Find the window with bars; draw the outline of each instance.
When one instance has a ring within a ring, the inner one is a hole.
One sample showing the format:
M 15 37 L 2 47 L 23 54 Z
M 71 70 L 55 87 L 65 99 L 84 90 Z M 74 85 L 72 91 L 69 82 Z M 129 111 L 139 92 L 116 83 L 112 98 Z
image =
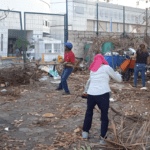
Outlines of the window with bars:
M 48 53 L 52 53 L 52 44 L 45 44 L 45 52 Z
M 54 44 L 54 53 L 60 53 L 61 44 Z

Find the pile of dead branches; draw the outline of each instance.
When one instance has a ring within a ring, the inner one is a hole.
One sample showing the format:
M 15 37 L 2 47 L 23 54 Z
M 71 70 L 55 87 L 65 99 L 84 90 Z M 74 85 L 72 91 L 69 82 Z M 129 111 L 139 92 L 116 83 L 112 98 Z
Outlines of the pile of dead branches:
M 140 122 L 129 123 L 127 120 L 122 117 L 119 124 L 114 122 L 115 121 L 111 120 L 111 129 L 109 129 L 111 133 L 113 136 L 113 138 L 104 140 L 107 142 L 107 148 L 115 149 L 119 149 L 124 150 L 122 149 L 129 150 L 136 150 L 145 149 L 145 147 L 149 144 L 148 141 L 150 130 L 150 121 L 146 121 L 142 123 Z
M 44 72 L 38 69 L 38 65 L 33 63 L 27 63 L 29 64 L 21 65 L 14 65 L 13 63 L 11 67 L 8 67 L 0 69 L 0 84 L 6 85 L 6 83 L 8 87 L 8 85 L 15 86 L 24 84 L 28 84 L 35 81 L 39 81 L 37 80 L 42 77 L 42 73 Z
M 147 37 L 140 38 L 142 37 L 137 37 L 133 34 L 129 36 L 127 36 L 123 38 L 120 36 L 114 33 L 114 35 L 106 37 L 95 37 L 94 36 L 93 41 L 90 47 L 86 52 L 83 57 L 83 61 L 88 55 L 89 59 L 88 63 L 84 64 L 86 65 L 86 70 L 89 67 L 92 62 L 94 57 L 92 56 L 94 55 L 102 53 L 103 52 L 99 49 L 103 46 L 104 43 L 111 42 L 114 44 L 114 48 L 113 52 L 118 52 L 122 56 L 124 51 L 128 51 L 128 48 L 132 48 L 136 50 L 139 49 L 140 44 L 145 44 L 147 49 L 149 43 L 149 39 L 150 39 L 147 35 Z

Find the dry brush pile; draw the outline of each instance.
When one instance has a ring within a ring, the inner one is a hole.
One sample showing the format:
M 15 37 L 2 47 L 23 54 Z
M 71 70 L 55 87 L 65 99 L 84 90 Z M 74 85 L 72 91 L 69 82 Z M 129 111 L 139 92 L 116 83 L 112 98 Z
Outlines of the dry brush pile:
M 86 57 L 89 56 L 89 60 L 87 64 L 86 62 L 86 70 L 89 67 L 92 62 L 93 56 L 93 54 L 97 54 L 102 53 L 100 49 L 103 45 L 104 43 L 111 42 L 114 44 L 114 48 L 113 52 L 118 52 L 122 56 L 124 51 L 128 51 L 128 48 L 132 48 L 136 50 L 139 49 L 139 45 L 141 44 L 145 44 L 147 49 L 148 46 L 149 48 L 149 43 L 150 37 L 148 36 L 140 37 L 136 37 L 133 33 L 132 35 L 128 35 L 125 37 L 124 38 L 119 35 L 118 36 L 115 32 L 112 36 L 102 37 L 94 37 L 93 40 L 92 44 L 91 44 L 89 49 L 86 52 L 83 57 L 83 59 L 84 61 Z M 84 63 L 85 65 L 85 60 Z
M 24 65 L 14 65 L 13 63 L 11 67 L 7 67 L 0 69 L 0 84 L 6 85 L 15 86 L 23 84 L 28 84 L 32 82 L 33 81 L 38 81 L 38 80 L 42 75 L 43 71 L 39 70 L 38 67 L 39 65 L 32 63 L 28 63 Z

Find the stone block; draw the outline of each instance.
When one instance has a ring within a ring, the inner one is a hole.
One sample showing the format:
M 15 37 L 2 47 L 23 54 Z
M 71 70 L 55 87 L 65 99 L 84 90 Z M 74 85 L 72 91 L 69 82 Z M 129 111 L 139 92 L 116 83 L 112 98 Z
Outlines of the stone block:
M 83 34 L 79 34 L 79 38 L 84 38 L 86 36 Z
M 76 35 L 80 34 L 79 33 L 78 31 L 75 31 L 71 34 Z

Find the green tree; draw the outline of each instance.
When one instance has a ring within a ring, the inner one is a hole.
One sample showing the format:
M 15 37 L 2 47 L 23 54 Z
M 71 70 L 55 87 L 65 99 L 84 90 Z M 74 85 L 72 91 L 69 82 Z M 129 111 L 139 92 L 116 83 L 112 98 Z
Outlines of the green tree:
M 16 40 L 15 45 L 16 47 L 21 48 L 24 46 L 26 49 L 28 45 L 30 45 L 29 41 L 27 41 L 24 37 L 20 37 Z

